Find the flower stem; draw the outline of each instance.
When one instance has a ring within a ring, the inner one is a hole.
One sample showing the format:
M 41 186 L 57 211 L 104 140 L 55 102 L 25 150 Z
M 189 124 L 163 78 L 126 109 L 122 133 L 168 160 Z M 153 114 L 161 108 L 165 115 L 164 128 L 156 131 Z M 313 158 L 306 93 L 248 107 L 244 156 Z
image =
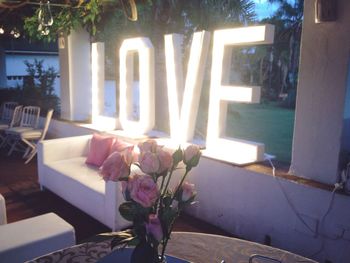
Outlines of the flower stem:
M 191 169 L 186 169 L 186 171 L 181 180 L 177 188 L 176 189 L 176 190 L 173 196 L 172 201 L 173 201 L 178 193 L 178 192 L 180 189 L 186 177 L 190 170 Z
M 161 255 L 161 260 L 163 260 L 165 252 L 166 247 L 169 239 L 170 239 L 170 235 L 173 229 L 174 225 L 174 223 L 176 219 L 179 215 L 179 211 L 174 219 L 171 224 L 168 232 L 163 241 L 163 243 Z
M 165 180 L 165 176 L 163 176 L 160 188 L 160 192 L 161 194 L 158 199 L 155 206 L 157 212 L 159 210 L 160 202 L 161 198 L 162 200 L 163 195 L 162 193 Z M 166 191 L 166 188 L 165 189 Z
M 166 191 L 168 188 L 170 181 L 170 180 L 172 176 L 172 174 L 175 168 L 173 165 L 168 176 L 166 185 L 165 186 L 161 195 L 164 196 L 166 192 Z

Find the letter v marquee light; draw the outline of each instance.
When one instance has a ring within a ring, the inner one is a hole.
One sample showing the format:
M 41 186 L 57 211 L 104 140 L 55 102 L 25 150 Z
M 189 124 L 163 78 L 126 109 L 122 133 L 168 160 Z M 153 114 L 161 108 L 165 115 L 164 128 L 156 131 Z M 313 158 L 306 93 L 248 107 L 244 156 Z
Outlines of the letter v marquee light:
M 165 49 L 166 65 L 168 92 L 169 114 L 171 139 L 177 143 L 181 144 L 192 140 L 194 135 L 195 126 L 198 110 L 200 96 L 204 75 L 206 60 L 208 52 L 210 40 L 210 33 L 206 31 L 203 31 L 194 33 L 192 41 L 187 70 L 186 80 L 185 84 L 183 78 L 182 59 L 182 51 L 183 35 L 177 34 L 173 34 L 165 35 Z M 179 98 L 183 91 L 182 100 Z M 179 106 L 181 104 L 181 112 Z
M 259 103 L 261 94 L 260 87 L 234 86 L 223 85 L 222 82 L 228 83 L 230 68 L 231 70 L 232 46 L 243 45 L 272 44 L 274 35 L 274 26 L 270 25 L 258 26 L 220 30 L 214 31 L 214 36 L 212 60 L 211 81 L 207 134 L 206 147 L 204 154 L 215 159 L 223 160 L 240 165 L 264 160 L 264 144 L 230 138 L 225 138 L 226 118 L 228 102 Z M 225 46 L 227 48 L 225 53 Z

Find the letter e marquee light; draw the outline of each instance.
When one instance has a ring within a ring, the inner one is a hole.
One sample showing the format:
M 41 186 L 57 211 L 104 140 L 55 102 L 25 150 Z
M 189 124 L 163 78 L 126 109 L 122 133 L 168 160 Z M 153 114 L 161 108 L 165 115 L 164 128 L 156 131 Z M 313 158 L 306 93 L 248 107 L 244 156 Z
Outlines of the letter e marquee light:
M 260 103 L 260 87 L 234 86 L 223 85 L 222 82 L 228 83 L 230 68 L 231 70 L 232 46 L 239 45 L 273 44 L 274 26 L 270 25 L 263 26 L 258 26 L 218 30 L 214 32 L 210 94 L 208 124 L 207 131 L 206 150 L 204 154 L 213 158 L 223 160 L 240 165 L 264 160 L 264 144 L 230 138 L 225 138 L 225 132 L 227 108 L 228 102 Z M 224 56 L 225 47 L 227 48 Z

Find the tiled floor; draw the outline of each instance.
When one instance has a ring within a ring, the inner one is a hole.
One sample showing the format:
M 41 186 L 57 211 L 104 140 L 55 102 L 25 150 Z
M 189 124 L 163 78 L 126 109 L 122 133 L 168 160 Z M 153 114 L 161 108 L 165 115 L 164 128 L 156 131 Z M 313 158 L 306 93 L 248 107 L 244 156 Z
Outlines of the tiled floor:
M 110 230 L 105 226 L 49 191 L 40 191 L 37 181 L 37 170 L 36 159 L 33 159 L 29 164 L 25 165 L 20 153 L 15 153 L 9 157 L 6 155 L 6 151 L 2 149 L 0 152 L 0 192 L 6 200 L 8 223 L 50 212 L 54 212 L 72 225 L 73 225 L 76 231 L 77 242 L 81 242 L 99 233 L 106 232 Z M 174 231 L 185 231 L 202 232 L 223 235 L 229 235 L 228 233 L 211 225 L 187 215 L 182 215 L 176 222 Z

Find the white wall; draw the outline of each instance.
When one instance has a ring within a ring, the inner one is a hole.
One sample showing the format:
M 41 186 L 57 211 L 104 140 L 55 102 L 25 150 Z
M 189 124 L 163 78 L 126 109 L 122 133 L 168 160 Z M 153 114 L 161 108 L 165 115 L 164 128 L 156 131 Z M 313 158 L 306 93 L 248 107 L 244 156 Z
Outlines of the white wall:
M 35 59 L 39 60 L 43 60 L 44 69 L 48 69 L 49 67 L 53 67 L 58 73 L 60 72 L 58 55 L 32 55 L 10 54 L 6 54 L 5 60 L 6 62 L 6 76 L 24 76 L 28 74 L 26 71 L 27 66 L 23 63 L 26 59 L 29 63 L 34 63 Z M 23 84 L 23 80 L 7 80 L 7 87 L 15 87 Z M 56 78 L 54 85 L 54 92 L 58 97 L 60 94 L 60 79 Z
M 6 63 L 7 75 L 25 75 L 27 74 L 26 69 L 24 62 L 26 60 L 31 63 L 35 63 L 34 62 L 35 59 L 39 60 L 43 60 L 43 64 L 44 68 L 53 67 L 57 71 L 59 71 L 59 66 L 58 55 L 29 55 L 11 54 L 7 54 L 6 57 Z
M 344 196 L 336 193 L 332 202 L 332 192 L 300 184 L 261 173 L 255 172 L 203 156 L 198 166 L 191 171 L 188 179 L 195 184 L 198 193 L 197 197 L 198 203 L 187 212 L 192 215 L 245 239 L 262 243 L 266 235 L 271 236 L 272 246 L 280 248 L 305 256 L 309 257 L 317 252 L 312 258 L 322 262 L 327 259 L 335 263 L 345 263 L 350 257 L 350 207 L 349 196 Z M 77 124 L 53 120 L 50 125 L 49 132 L 50 137 L 66 137 L 92 134 L 94 130 L 78 126 Z M 311 228 L 312 232 L 303 224 L 299 217 Z M 329 214 L 325 215 L 330 206 Z
M 59 138 L 84 135 L 91 134 L 96 130 L 94 130 L 79 126 L 79 125 L 67 122 L 60 121 L 53 119 L 52 119 L 50 123 L 49 129 L 48 132 L 48 138 Z
M 270 235 L 272 242 L 272 246 L 288 250 L 308 257 L 320 250 L 324 241 L 324 247 L 320 253 L 312 258 L 322 261 L 328 259 L 332 261 L 341 263 L 346 262 L 350 257 L 350 206 L 349 197 L 336 194 L 329 214 L 323 221 L 323 226 L 320 226 L 322 219 L 327 210 L 331 200 L 331 192 L 314 188 L 271 176 L 249 171 L 245 169 L 202 157 L 199 166 L 192 171 L 189 178 L 196 185 L 198 205 L 194 210 L 190 209 L 189 212 L 196 217 L 216 225 L 236 235 L 252 241 L 263 242 L 265 235 Z M 311 233 L 298 217 L 300 215 L 315 233 Z M 285 191 L 292 205 L 288 202 L 282 191 Z M 297 215 L 293 210 L 291 206 L 295 207 Z M 316 229 L 317 224 L 321 228 Z

